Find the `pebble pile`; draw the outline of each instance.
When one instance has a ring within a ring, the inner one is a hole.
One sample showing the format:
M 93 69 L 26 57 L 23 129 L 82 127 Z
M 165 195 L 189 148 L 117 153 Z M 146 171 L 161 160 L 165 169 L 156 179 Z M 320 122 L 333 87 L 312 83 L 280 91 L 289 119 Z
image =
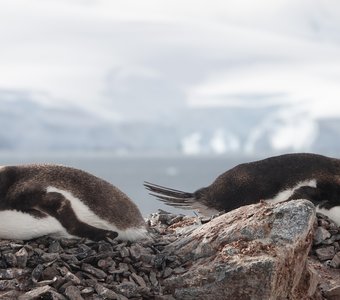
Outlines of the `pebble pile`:
M 317 224 L 315 224 L 315 228 L 313 244 L 311 255 L 314 255 L 320 261 L 332 268 L 340 268 L 340 228 L 330 219 L 328 217 L 321 214 L 317 214 Z
M 0 299 L 17 299 L 21 300 L 40 299 L 69 299 L 73 300 L 90 299 L 156 299 L 163 300 L 175 298 L 162 291 L 161 280 L 173 274 L 179 274 L 186 271 L 179 266 L 179 260 L 175 257 L 167 256 L 161 253 L 165 246 L 176 239 L 176 234 L 169 227 L 177 222 L 192 218 L 161 212 L 152 214 L 147 221 L 149 223 L 153 239 L 141 242 L 120 242 L 108 239 L 97 243 L 86 240 L 67 239 L 55 240 L 49 237 L 43 237 L 29 241 L 0 240 Z
M 43 237 L 29 241 L 0 240 L 0 299 L 15 299 L 24 300 L 39 299 L 74 300 L 91 299 L 95 300 L 104 299 L 147 299 L 170 300 L 174 298 L 162 289 L 162 280 L 174 274 L 180 274 L 186 272 L 185 268 L 181 267 L 180 257 L 168 256 L 162 252 L 165 246 L 176 240 L 178 236 L 191 231 L 204 223 L 209 222 L 209 219 L 196 218 L 159 211 L 148 218 L 147 222 L 152 233 L 153 239 L 141 242 L 120 242 L 109 239 L 96 243 L 87 240 L 65 239 L 57 240 L 47 237 Z M 340 230 L 334 223 L 325 216 L 319 215 L 315 227 L 315 236 L 311 254 L 331 268 L 340 268 Z

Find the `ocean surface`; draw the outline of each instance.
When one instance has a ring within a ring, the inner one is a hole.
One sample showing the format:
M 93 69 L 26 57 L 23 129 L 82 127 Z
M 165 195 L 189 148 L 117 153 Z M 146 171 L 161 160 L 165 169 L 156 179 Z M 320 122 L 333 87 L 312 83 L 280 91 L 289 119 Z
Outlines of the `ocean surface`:
M 193 215 L 195 212 L 179 210 L 166 205 L 149 195 L 147 190 L 143 187 L 143 182 L 147 181 L 185 191 L 193 192 L 199 188 L 209 185 L 219 175 L 237 164 L 254 160 L 248 157 L 187 157 L 183 156 L 177 157 L 161 157 L 157 156 L 153 157 L 117 156 L 106 154 L 49 154 L 40 155 L 36 154 L 24 155 L 16 155 L 15 154 L 0 154 L 0 165 L 11 165 L 33 163 L 56 163 L 82 169 L 106 180 L 116 186 L 129 196 L 137 205 L 140 209 L 144 217 L 160 209 L 172 212 Z

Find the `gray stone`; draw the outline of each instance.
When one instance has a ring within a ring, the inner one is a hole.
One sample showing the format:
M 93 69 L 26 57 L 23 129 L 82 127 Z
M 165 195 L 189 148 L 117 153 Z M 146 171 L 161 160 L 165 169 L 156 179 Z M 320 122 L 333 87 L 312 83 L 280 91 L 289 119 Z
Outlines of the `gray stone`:
M 38 298 L 45 294 L 52 290 L 53 288 L 47 285 L 45 286 L 39 287 L 27 292 L 24 294 L 18 297 L 18 300 L 27 300 L 40 299 Z
M 107 269 L 113 265 L 115 264 L 115 263 L 111 257 L 107 257 L 106 259 L 101 259 L 97 262 L 97 266 L 101 269 L 107 270 L 105 269 Z
M 327 298 L 325 299 L 334 300 L 339 300 L 340 298 L 340 285 L 338 285 L 336 286 L 331 288 L 325 291 L 324 292 L 324 296 Z
M 7 253 L 3 254 L 3 257 L 7 265 L 7 266 L 12 267 L 16 267 L 17 265 L 17 259 L 15 255 L 16 254 L 14 254 L 10 252 L 11 253 Z
M 166 278 L 170 276 L 173 272 L 173 270 L 171 268 L 167 267 L 164 269 L 163 276 L 163 278 Z
M 65 267 L 62 267 L 58 269 L 61 274 L 67 281 L 71 281 L 72 283 L 76 285 L 80 285 L 81 281 L 77 276 L 72 273 Z
M 146 287 L 146 284 L 143 278 L 140 276 L 134 273 L 131 273 L 131 276 L 138 285 L 142 287 Z
M 116 292 L 128 298 L 136 297 L 140 297 L 138 286 L 134 283 L 130 282 L 124 282 L 120 284 L 116 286 L 115 285 Z
M 28 255 L 27 250 L 23 247 L 15 253 L 16 258 L 17 262 L 17 267 L 21 268 L 25 268 L 27 263 Z
M 22 292 L 17 291 L 13 290 L 9 290 L 11 291 L 0 291 L 0 299 L 5 300 L 9 300 L 18 299 L 21 294 L 22 296 Z
M 41 257 L 44 262 L 49 262 L 54 261 L 58 259 L 59 259 L 59 253 L 44 253 Z
M 316 254 L 320 261 L 330 260 L 333 259 L 334 255 L 335 255 L 335 251 L 334 246 L 327 246 L 325 247 L 319 248 L 315 250 Z
M 158 281 L 156 275 L 156 273 L 152 271 L 151 270 L 149 277 L 149 279 L 151 283 L 153 286 L 157 286 L 158 285 Z
M 42 275 L 43 269 L 43 265 L 39 264 L 33 269 L 31 276 L 33 282 L 36 283 L 39 281 Z
M 105 242 L 101 242 L 98 247 L 98 252 L 113 252 L 113 248 L 111 244 Z
M 67 300 L 66 297 L 59 293 L 53 290 L 48 291 L 44 296 L 43 294 L 43 299 L 54 300 Z
M 339 227 L 333 222 L 332 221 L 329 225 L 328 231 L 333 235 L 337 234 L 339 231 Z
M 78 287 L 71 285 L 72 286 L 68 286 L 65 290 L 65 295 L 69 298 L 67 299 L 74 300 L 84 300 Z
M 158 300 L 177 300 L 171 295 L 158 295 L 153 299 Z
M 331 266 L 331 267 L 335 268 L 339 268 L 340 266 L 340 252 L 337 252 L 332 259 L 330 264 Z
M 1 279 L 0 282 L 0 291 L 4 291 L 13 290 L 17 289 L 17 288 L 19 285 L 19 281 L 15 278 L 16 279 L 5 280 Z
M 309 291 L 311 285 L 305 286 L 306 278 L 306 263 L 311 244 L 315 214 L 315 209 L 311 202 L 304 200 L 298 200 L 272 205 L 261 203 L 254 205 L 242 207 L 216 218 L 200 227 L 188 235 L 169 245 L 165 248 L 165 252 L 170 253 L 182 258 L 183 263 L 190 263 L 189 271 L 182 274 L 173 274 L 164 280 L 165 292 L 169 292 L 177 299 L 294 299 L 298 299 L 297 293 Z M 228 255 L 224 249 L 229 247 L 238 248 L 238 254 Z
M 182 274 L 188 271 L 184 268 L 182 267 L 178 267 L 176 268 L 172 271 L 176 274 Z
M 333 244 L 335 240 L 335 236 L 331 236 L 330 238 L 323 240 L 321 244 L 324 245 L 329 245 Z
M 104 271 L 94 267 L 92 265 L 85 263 L 83 263 L 81 267 L 82 270 L 89 273 L 89 274 L 93 275 L 98 278 L 101 279 L 103 279 L 107 277 L 107 275 Z
M 126 247 L 122 247 L 122 249 L 120 251 L 120 256 L 124 258 L 124 257 L 128 257 L 130 254 L 129 249 Z
M 132 258 L 133 259 L 137 261 L 140 257 L 142 252 L 141 245 L 140 247 L 137 243 L 136 245 L 132 245 L 130 248 L 130 254 Z
M 314 235 L 314 244 L 317 245 L 321 244 L 322 242 L 331 237 L 331 236 L 330 232 L 323 227 L 318 227 L 315 232 Z
M 19 277 L 28 273 L 29 273 L 29 270 L 25 269 L 17 268 L 9 268 L 5 269 L 0 269 L 0 279 L 13 279 Z
M 60 275 L 60 274 L 56 268 L 54 267 L 48 267 L 44 269 L 42 273 L 42 279 L 45 280 L 51 280 Z
M 94 292 L 94 288 L 92 287 L 85 287 L 87 288 L 83 288 L 81 291 L 81 294 L 87 295 L 85 296 L 92 295 Z
M 51 253 L 56 253 L 60 251 L 61 249 L 61 248 L 60 244 L 58 240 L 55 240 L 54 242 L 53 240 L 48 248 L 48 252 Z
M 119 299 L 117 294 L 113 291 L 99 284 L 96 284 L 95 287 L 96 292 L 105 299 Z

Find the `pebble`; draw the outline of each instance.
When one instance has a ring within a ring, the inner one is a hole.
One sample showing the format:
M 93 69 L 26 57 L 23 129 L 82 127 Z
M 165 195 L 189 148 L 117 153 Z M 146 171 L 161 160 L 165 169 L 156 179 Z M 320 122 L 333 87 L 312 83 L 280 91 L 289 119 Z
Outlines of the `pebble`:
M 84 300 L 78 287 L 77 287 L 73 285 L 69 285 L 65 290 L 65 295 L 71 300 Z
M 42 275 L 44 268 L 42 264 L 38 264 L 33 270 L 31 276 L 31 280 L 32 278 L 33 283 L 37 283 L 40 279 Z
M 19 296 L 18 300 L 30 300 L 37 299 L 47 293 L 51 290 L 53 288 L 47 285 L 48 286 L 45 286 L 39 287 L 27 292 L 24 294 L 20 296 Z
M 49 262 L 57 260 L 59 258 L 59 254 L 57 253 L 45 253 L 41 255 L 42 260 L 45 262 Z
M 131 276 L 138 285 L 142 287 L 146 287 L 146 284 L 143 278 L 135 273 L 131 273 Z
M 103 297 L 105 299 L 118 299 L 118 295 L 113 291 L 107 288 L 100 284 L 96 284 L 95 287 L 95 289 L 98 295 Z
M 340 249 L 339 245 L 340 235 L 340 228 L 331 220 L 326 216 L 317 212 L 317 227 L 314 234 L 313 243 L 311 254 L 316 256 L 321 262 L 328 261 L 328 265 L 333 268 L 340 268 Z
M 332 259 L 330 263 L 330 266 L 334 268 L 340 268 L 340 252 L 337 252 Z
M 336 300 L 340 299 L 340 285 L 336 285 L 338 286 L 333 287 L 326 291 L 324 291 L 324 295 L 326 298 L 327 299 L 332 300 Z
M 329 246 L 325 247 L 319 248 L 315 250 L 316 254 L 320 261 L 323 261 L 333 259 L 333 258 L 335 255 L 335 251 L 334 246 Z
M 158 282 L 157 277 L 155 272 L 151 271 L 149 277 L 150 281 L 152 285 L 153 286 L 157 286 L 158 284 Z
M 17 263 L 17 267 L 21 268 L 25 268 L 27 263 L 28 254 L 27 250 L 23 247 L 15 253 Z
M 4 254 L 3 255 L 4 259 L 6 264 L 7 264 L 7 266 L 11 267 L 15 267 L 17 264 L 17 259 L 14 253 L 6 253 Z
M 21 276 L 29 272 L 28 270 L 15 268 L 9 268 L 5 269 L 0 269 L 0 279 L 13 279 Z
M 83 263 L 81 267 L 82 270 L 93 275 L 99 279 L 103 279 L 106 278 L 107 274 L 104 271 L 92 266 L 92 265 L 85 263 Z
M 52 240 L 48 248 L 48 251 L 46 252 L 51 253 L 56 253 L 60 252 L 61 248 L 60 243 L 58 240 Z
M 323 227 L 318 227 L 315 232 L 314 237 L 314 245 L 318 245 L 322 243 L 327 239 L 331 237 L 331 235 L 329 231 Z M 321 224 L 325 224 L 324 222 L 320 222 Z

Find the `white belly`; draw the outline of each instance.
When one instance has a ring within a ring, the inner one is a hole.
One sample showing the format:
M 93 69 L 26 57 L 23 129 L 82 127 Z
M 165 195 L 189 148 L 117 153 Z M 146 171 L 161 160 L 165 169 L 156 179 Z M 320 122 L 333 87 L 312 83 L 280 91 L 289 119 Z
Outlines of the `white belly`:
M 295 191 L 301 187 L 307 186 L 315 188 L 317 187 L 317 181 L 314 179 L 297 183 L 297 185 L 292 188 L 279 192 L 274 198 L 266 200 L 266 202 L 271 203 L 278 203 L 286 200 L 290 198 L 289 197 L 293 195 Z M 319 206 L 316 206 L 316 212 L 319 212 L 327 216 L 332 220 L 339 226 L 340 226 L 340 206 L 336 206 L 330 209 L 319 208 Z
M 35 238 L 44 235 L 50 235 L 58 237 L 73 237 L 67 233 L 62 225 L 54 218 L 50 216 L 43 218 L 38 219 L 27 213 L 23 213 L 18 211 L 12 210 L 5 210 L 0 212 L 0 238 L 5 239 L 23 239 L 23 240 Z
M 314 179 L 310 179 L 312 180 L 301 181 L 303 182 L 298 182 L 294 187 L 286 189 L 281 191 L 271 199 L 267 199 L 266 201 L 270 203 L 277 203 L 288 200 L 294 193 L 297 190 L 302 187 L 306 187 L 305 186 L 316 188 L 317 184 L 317 181 Z
M 323 214 L 327 216 L 332 220 L 339 226 L 340 226 L 340 206 L 336 206 L 330 209 L 319 208 L 319 206 L 316 207 L 316 212 L 322 213 Z

